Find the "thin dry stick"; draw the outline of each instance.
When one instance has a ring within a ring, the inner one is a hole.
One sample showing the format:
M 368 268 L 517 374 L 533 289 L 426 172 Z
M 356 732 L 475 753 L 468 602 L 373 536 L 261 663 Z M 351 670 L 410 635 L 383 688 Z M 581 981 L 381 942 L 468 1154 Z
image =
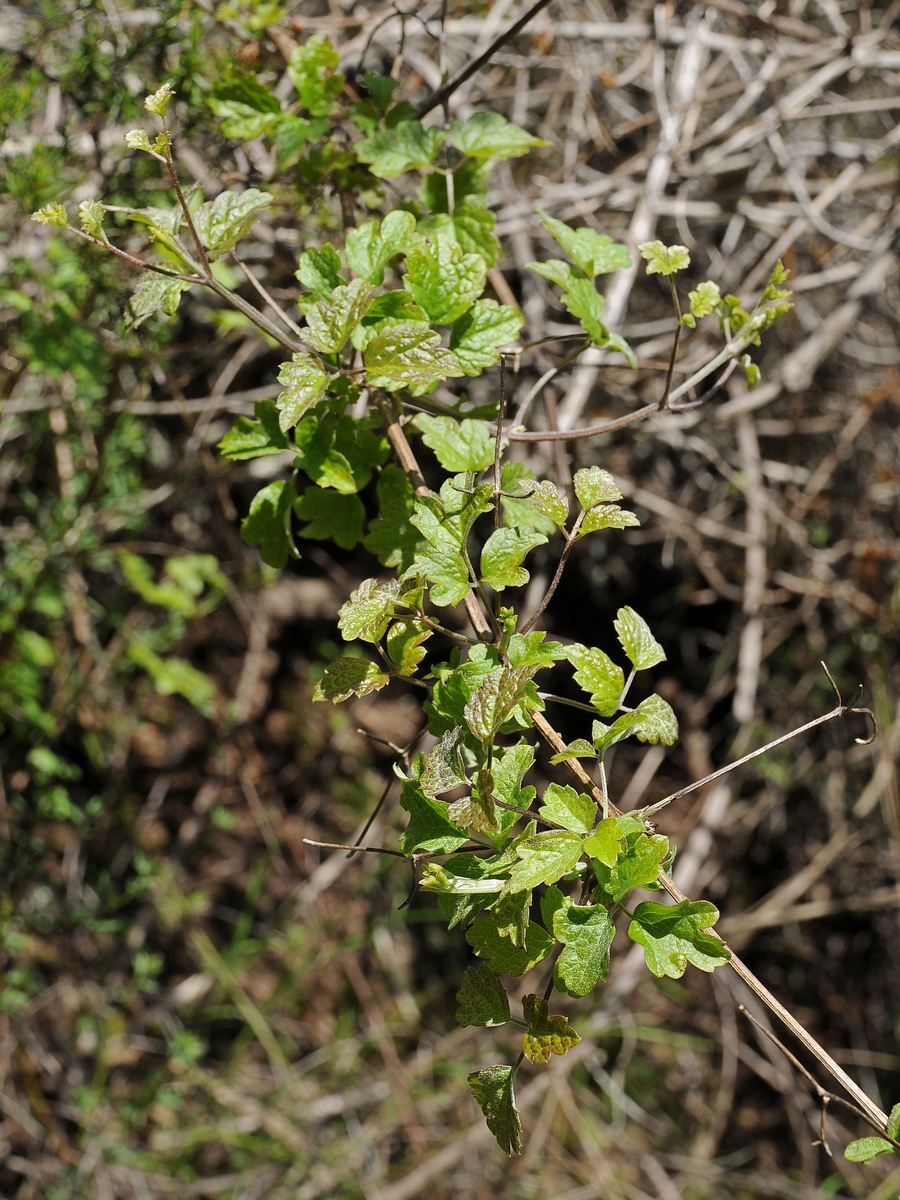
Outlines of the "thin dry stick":
M 527 12 L 491 43 L 483 53 L 469 63 L 449 81 L 433 92 L 416 107 L 416 119 L 421 119 L 435 108 L 445 104 L 454 92 L 492 58 L 492 56 L 525 27 L 537 13 L 547 6 L 550 0 L 537 0 Z
M 375 404 L 384 422 L 387 435 L 402 467 L 414 488 L 416 496 L 429 496 L 431 492 L 424 480 L 416 459 L 398 419 L 391 401 L 384 395 L 376 391 L 374 398 Z M 467 594 L 464 601 L 469 618 L 476 635 L 480 640 L 493 641 L 494 634 L 487 616 L 471 589 Z
M 729 965 L 765 1006 L 769 1008 L 829 1073 L 837 1079 L 866 1115 L 881 1131 L 886 1128 L 887 1116 L 861 1089 L 842 1068 L 734 953 L 730 951 Z M 588 788 L 598 803 L 607 803 L 610 815 L 618 816 L 623 814 L 603 796 L 597 786 L 577 760 L 567 758 L 566 766 L 582 785 Z M 556 753 L 565 753 L 566 744 L 558 733 L 539 712 L 533 712 L 534 726 Z M 659 883 L 675 902 L 679 903 L 687 899 L 668 874 L 663 872 L 657 877 Z M 780 740 L 777 744 L 791 736 L 853 710 L 840 708 Z M 726 772 L 722 770 L 701 782 L 706 783 Z M 719 940 L 725 942 L 714 930 L 709 930 Z M 740 764 L 733 764 L 727 771 Z

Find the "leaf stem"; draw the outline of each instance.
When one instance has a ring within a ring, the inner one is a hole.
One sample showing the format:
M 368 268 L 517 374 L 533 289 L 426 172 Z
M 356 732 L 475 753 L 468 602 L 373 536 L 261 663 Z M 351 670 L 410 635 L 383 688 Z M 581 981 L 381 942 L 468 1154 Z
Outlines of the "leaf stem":
M 546 609 L 560 582 L 573 547 L 578 539 L 578 530 L 584 518 L 586 510 L 582 510 L 574 523 L 571 533 L 562 531 L 566 539 L 566 544 L 561 555 L 553 578 L 539 605 L 520 631 L 524 635 L 530 630 Z

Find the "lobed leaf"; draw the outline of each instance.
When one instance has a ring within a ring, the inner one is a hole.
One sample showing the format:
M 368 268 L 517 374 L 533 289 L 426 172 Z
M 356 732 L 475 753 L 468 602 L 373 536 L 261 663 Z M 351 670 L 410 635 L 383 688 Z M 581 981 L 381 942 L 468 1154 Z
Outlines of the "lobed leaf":
M 514 1071 L 512 1067 L 499 1065 L 481 1069 L 468 1075 L 467 1080 L 473 1096 L 484 1114 L 488 1128 L 495 1137 L 500 1147 L 508 1156 L 521 1153 L 521 1125 L 515 1099 L 514 1084 Z
M 128 303 L 127 323 L 130 329 L 137 328 L 150 317 L 161 311 L 168 316 L 174 315 L 179 305 L 182 294 L 190 288 L 190 283 L 155 272 L 148 271 L 138 278 Z
M 389 684 L 389 678 L 376 664 L 357 657 L 347 657 L 327 665 L 323 676 L 315 686 L 312 697 L 313 701 L 331 700 L 334 704 L 348 699 L 352 694 L 360 698 Z
M 387 323 L 368 342 L 363 353 L 368 385 L 394 392 L 405 387 L 414 390 L 419 394 L 447 378 L 462 375 L 462 370 L 453 353 L 440 345 L 440 336 L 427 325 L 417 321 L 399 321 Z
M 566 658 L 575 667 L 574 678 L 581 688 L 590 695 L 590 701 L 601 715 L 611 715 L 616 711 L 624 687 L 625 679 L 624 672 L 600 648 L 592 648 L 576 643 L 566 647 Z
M 359 161 L 368 163 L 373 174 L 381 178 L 393 178 L 412 168 L 424 168 L 431 165 L 443 138 L 443 131 L 437 126 L 424 127 L 419 121 L 408 120 L 399 122 L 393 129 L 378 132 L 355 143 L 354 150 Z
M 498 931 L 495 917 L 488 913 L 479 913 L 466 932 L 466 939 L 479 957 L 486 959 L 492 970 L 499 974 L 507 974 L 518 977 L 545 959 L 554 945 L 553 940 L 543 928 L 533 922 L 528 925 L 524 947 L 515 947 L 509 938 L 502 937 Z
M 551 783 L 546 788 L 539 811 L 540 816 L 558 826 L 573 833 L 584 835 L 591 833 L 598 814 L 597 805 L 589 796 L 579 793 L 572 787 Z
M 222 192 L 211 201 L 201 205 L 193 215 L 193 222 L 201 241 L 211 256 L 218 257 L 234 249 L 236 245 L 250 230 L 261 214 L 272 202 L 271 196 L 255 188 L 249 188 L 242 192 L 228 191 Z
M 508 587 L 521 587 L 528 583 L 531 575 L 521 564 L 527 555 L 538 546 L 546 543 L 548 539 L 544 534 L 521 528 L 500 527 L 491 534 L 483 548 L 481 558 L 481 579 L 498 592 Z
M 267 485 L 258 492 L 251 502 L 248 515 L 241 524 L 241 536 L 248 544 L 259 546 L 261 559 L 269 566 L 280 568 L 285 565 L 289 556 L 296 553 L 290 529 L 291 511 L 297 497 L 293 487 L 287 481 L 279 480 Z
M 481 472 L 494 462 L 495 442 L 487 422 L 468 419 L 458 421 L 451 417 L 420 414 L 415 421 L 422 434 L 422 440 L 435 454 L 444 469 L 455 473 L 468 471 Z
M 454 120 L 445 134 L 447 142 L 462 153 L 474 158 L 488 158 L 499 161 L 523 155 L 533 147 L 544 146 L 548 143 L 507 120 L 498 113 L 476 113 L 465 121 Z
M 418 781 L 414 779 L 407 779 L 403 785 L 400 802 L 410 817 L 407 827 L 400 839 L 400 848 L 407 856 L 417 850 L 441 853 L 451 853 L 468 840 L 467 833 L 453 822 L 448 815 L 447 806 L 426 795 Z
M 279 413 L 279 427 L 284 433 L 295 426 L 307 412 L 322 400 L 328 387 L 328 376 L 317 359 L 309 353 L 299 352 L 292 355 L 291 361 L 283 364 L 278 373 L 278 381 L 286 386 L 278 396 L 275 403 Z
M 573 482 L 576 495 L 583 509 L 589 510 L 600 504 L 604 504 L 622 499 L 622 492 L 614 478 L 609 472 L 595 466 L 576 470 Z
M 523 999 L 523 1014 L 529 1027 L 523 1038 L 523 1054 L 532 1063 L 548 1063 L 552 1054 L 563 1056 L 580 1041 L 579 1035 L 569 1024 L 566 1017 L 561 1015 L 550 1016 L 548 1000 L 534 995 L 526 995 Z
M 508 997 L 499 979 L 485 963 L 478 963 L 466 969 L 461 986 L 456 995 L 458 1006 L 455 1019 L 460 1026 L 496 1027 L 505 1024 L 510 1018 L 510 1013 Z
M 289 448 L 290 443 L 281 428 L 278 408 L 271 400 L 260 400 L 254 405 L 255 419 L 239 417 L 217 445 L 223 457 L 235 460 L 245 460 L 277 453 Z
M 687 268 L 690 264 L 690 254 L 686 247 L 676 244 L 669 246 L 664 245 L 661 241 L 657 240 L 639 244 L 637 248 L 641 256 L 648 264 L 646 270 L 646 275 L 660 274 L 664 276 L 670 276 Z
M 347 284 L 342 284 L 334 288 L 328 300 L 319 300 L 308 306 L 305 312 L 308 328 L 305 332 L 306 340 L 316 349 L 324 353 L 339 353 L 347 343 L 353 330 L 365 314 L 369 306 L 373 291 L 372 285 L 366 279 L 357 279 Z
M 575 230 L 538 208 L 538 213 L 544 227 L 580 268 L 592 279 L 597 275 L 630 266 L 630 257 L 627 247 L 614 241 L 609 235 L 599 233 L 587 227 Z
M 665 652 L 653 636 L 648 625 L 640 615 L 628 606 L 619 609 L 614 624 L 620 643 L 635 670 L 648 669 L 666 660 Z
M 490 299 L 477 300 L 469 309 L 454 321 L 451 331 L 449 344 L 466 376 L 477 376 L 500 361 L 501 348 L 515 342 L 524 322 L 524 315 L 516 308 L 500 304 Z
M 710 902 L 685 900 L 670 906 L 646 901 L 638 905 L 628 929 L 628 936 L 643 947 L 648 967 L 656 977 L 681 978 L 689 962 L 704 972 L 710 972 L 730 959 L 730 952 L 723 942 L 706 932 L 718 920 L 719 912 Z
M 532 889 L 542 883 L 553 884 L 573 869 L 581 857 L 583 848 L 583 837 L 571 832 L 553 830 L 527 838 L 516 846 L 516 853 L 520 860 L 512 869 L 507 886 L 507 891 L 514 892 Z
M 451 324 L 471 308 L 474 301 L 484 289 L 486 274 L 484 259 L 479 254 L 464 254 L 458 245 L 444 238 L 438 238 L 430 242 L 422 242 L 406 256 L 406 274 L 403 280 L 404 287 L 435 324 Z
M 307 522 L 301 532 L 306 537 L 316 540 L 331 540 L 344 549 L 352 549 L 362 539 L 362 529 L 365 513 L 362 503 L 357 495 L 342 494 L 312 485 L 294 502 L 294 510 L 299 518 Z
M 377 557 L 383 566 L 397 568 L 401 573 L 407 571 L 423 541 L 419 532 L 412 524 L 410 519 L 414 511 L 415 493 L 404 471 L 393 463 L 383 468 L 378 480 L 377 488 L 380 516 L 371 522 L 368 533 L 363 540 L 366 549 Z

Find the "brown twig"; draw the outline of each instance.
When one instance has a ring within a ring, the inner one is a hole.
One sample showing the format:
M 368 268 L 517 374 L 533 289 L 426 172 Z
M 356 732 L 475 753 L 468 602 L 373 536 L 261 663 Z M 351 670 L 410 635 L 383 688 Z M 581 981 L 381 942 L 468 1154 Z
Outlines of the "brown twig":
M 469 63 L 455 76 L 429 95 L 417 106 L 415 114 L 417 119 L 421 119 L 435 108 L 444 105 L 455 91 L 491 59 L 493 55 L 521 31 L 537 13 L 547 6 L 550 0 L 537 0 L 530 9 L 492 42 L 483 53 Z

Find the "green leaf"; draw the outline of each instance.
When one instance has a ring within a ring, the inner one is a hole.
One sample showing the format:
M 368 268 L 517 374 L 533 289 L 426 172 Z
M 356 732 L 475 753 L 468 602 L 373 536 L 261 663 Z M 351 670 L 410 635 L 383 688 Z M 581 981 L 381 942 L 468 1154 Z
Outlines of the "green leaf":
M 388 451 L 386 439 L 376 433 L 367 419 L 342 417 L 327 414 L 322 418 L 312 415 L 304 419 L 297 428 L 295 436 L 298 452 L 293 465 L 303 469 L 313 482 L 323 487 L 330 487 L 344 494 L 352 494 L 360 491 L 369 482 L 374 467 L 385 460 Z
M 276 155 L 277 168 L 283 172 L 298 163 L 308 142 L 318 141 L 328 131 L 329 125 L 327 118 L 315 118 L 311 120 L 286 112 L 278 117 L 273 129 L 269 133 L 269 138 Z
M 127 322 L 129 328 L 136 328 L 159 311 L 171 317 L 177 310 L 182 293 L 188 290 L 191 285 L 185 281 L 154 272 L 148 271 L 139 277 L 129 300 Z
M 278 396 L 275 403 L 279 413 L 279 427 L 284 433 L 294 427 L 307 412 L 322 400 L 327 390 L 328 376 L 314 356 L 305 352 L 299 352 L 292 355 L 291 361 L 282 365 L 277 380 L 284 385 L 284 390 Z
M 526 995 L 523 999 L 523 1014 L 528 1025 L 528 1030 L 523 1036 L 523 1052 L 526 1058 L 533 1063 L 548 1063 L 552 1053 L 563 1057 L 580 1039 L 579 1034 L 568 1024 L 567 1017 L 560 1015 L 549 1016 L 548 1000 L 534 995 Z
M 161 117 L 165 115 L 172 98 L 175 94 L 175 90 L 169 82 L 165 82 L 153 93 L 147 96 L 144 101 L 144 109 Z
M 364 540 L 365 548 L 377 557 L 384 566 L 398 569 L 402 573 L 409 567 L 422 543 L 420 534 L 410 521 L 415 506 L 415 493 L 404 471 L 396 465 L 390 464 L 382 469 L 378 480 L 377 493 L 381 515 L 370 523 L 369 531 Z
M 430 389 L 444 379 L 461 375 L 462 370 L 453 353 L 440 345 L 440 336 L 427 325 L 416 321 L 401 321 L 385 325 L 365 346 L 364 357 L 368 385 L 394 392 L 406 386 L 418 394 Z
M 618 903 L 632 890 L 653 883 L 663 868 L 663 864 L 669 852 L 669 839 L 663 835 L 649 835 L 642 831 L 635 833 L 628 833 L 612 867 L 608 867 L 597 857 L 594 863 L 594 872 L 598 882 L 613 903 Z
M 584 997 L 608 977 L 610 948 L 615 935 L 615 926 L 604 905 L 578 906 L 554 887 L 547 894 L 545 907 L 555 937 L 564 947 L 554 967 L 554 983 L 559 989 L 574 997 Z
M 513 634 L 509 639 L 507 650 L 508 663 L 512 667 L 551 667 L 556 662 L 566 657 L 565 647 L 560 643 L 552 641 L 545 641 L 546 631 L 533 631 L 527 634 Z
M 292 51 L 287 68 L 287 73 L 297 92 L 301 103 L 312 115 L 324 117 L 330 116 L 337 110 L 336 99 L 344 87 L 344 77 L 335 71 L 341 59 L 326 36 L 318 34 L 309 37 L 305 43 Z
M 495 798 L 517 808 L 527 810 L 530 806 L 536 794 L 534 786 L 522 786 L 523 775 L 534 765 L 534 747 L 522 740 L 515 745 L 501 750 L 495 749 L 493 765 L 494 794 Z M 497 810 L 497 819 L 501 832 L 511 828 L 519 818 L 516 813 L 502 808 Z
M 500 259 L 501 249 L 499 241 L 494 235 L 495 219 L 494 215 L 479 198 L 472 196 L 456 203 L 451 220 L 456 242 L 465 254 L 474 253 L 481 255 L 487 267 L 495 266 Z
M 690 255 L 688 249 L 681 245 L 665 246 L 661 241 L 657 240 L 639 244 L 637 248 L 641 256 L 648 264 L 646 270 L 647 275 L 659 274 L 669 276 L 686 269 L 690 264 Z
M 403 279 L 404 287 L 435 324 L 451 324 L 471 308 L 474 301 L 485 288 L 486 270 L 483 258 L 477 254 L 464 254 L 459 246 L 443 238 L 439 238 L 432 242 L 423 242 L 406 256 L 407 273 Z
M 214 712 L 214 702 L 218 694 L 216 686 L 209 677 L 195 668 L 186 660 L 174 656 L 160 657 L 142 641 L 134 640 L 129 643 L 127 650 L 128 656 L 150 676 L 158 693 L 162 695 L 180 694 L 204 716 L 211 717 Z
M 449 819 L 447 806 L 427 796 L 416 779 L 407 779 L 402 786 L 400 804 L 410 815 L 409 823 L 400 840 L 400 847 L 404 854 L 410 855 L 415 849 L 444 854 L 450 853 L 468 841 L 468 833 Z
M 538 814 L 546 820 L 564 829 L 577 834 L 585 835 L 590 833 L 598 816 L 597 805 L 588 795 L 577 793 L 573 787 L 550 783 L 545 791 Z
M 516 853 L 520 860 L 512 869 L 507 886 L 507 891 L 514 892 L 533 889 L 541 883 L 552 884 L 574 869 L 582 854 L 583 837 L 567 831 L 547 831 L 526 839 L 517 845 Z
M 554 765 L 572 759 L 578 758 L 597 759 L 598 753 L 592 744 L 583 739 L 575 739 L 566 746 L 564 751 L 553 755 L 549 761 Z
M 354 695 L 361 697 L 385 687 L 389 682 L 389 676 L 380 670 L 376 664 L 364 659 L 355 657 L 346 657 L 327 665 L 323 677 L 315 686 L 312 697 L 313 701 L 331 700 L 334 704 L 343 701 Z
M 678 736 L 678 723 L 674 712 L 669 704 L 662 697 L 654 693 L 639 704 L 633 714 L 639 719 L 634 729 L 634 735 L 642 742 L 653 744 L 661 742 L 666 745 L 673 745 Z
M 486 964 L 480 963 L 466 968 L 460 989 L 455 996 L 459 1006 L 456 1013 L 457 1024 L 461 1026 L 495 1027 L 505 1024 L 510 1018 L 509 1000 L 499 979 Z
M 303 536 L 316 540 L 331 540 L 344 549 L 352 549 L 362 538 L 362 529 L 365 513 L 362 503 L 356 495 L 347 495 L 313 486 L 294 502 L 294 510 L 300 519 L 308 522 L 301 531 Z
M 491 534 L 484 546 L 481 557 L 481 578 L 498 592 L 508 587 L 521 587 L 528 583 L 531 575 L 521 564 L 530 551 L 546 543 L 548 539 L 544 534 L 521 528 L 500 527 Z
M 429 596 L 432 603 L 439 607 L 454 607 L 463 601 L 470 588 L 469 576 L 465 561 L 451 544 L 425 545 L 417 551 L 412 564 L 403 577 L 419 574 L 425 577 L 431 585 Z
M 498 113 L 476 113 L 465 121 L 454 120 L 445 134 L 447 142 L 465 155 L 477 158 L 488 158 L 498 161 L 521 156 L 534 147 L 548 145 L 548 143 L 507 120 Z
M 523 463 L 506 461 L 501 468 L 501 489 L 500 502 L 505 524 L 509 526 L 535 530 L 550 536 L 556 532 L 556 526 L 531 503 L 531 491 L 537 482 L 532 471 L 527 469 Z
M 681 978 L 689 962 L 701 970 L 710 972 L 730 959 L 730 953 L 724 943 L 704 931 L 712 927 L 719 917 L 717 908 L 709 902 L 686 900 L 671 906 L 650 902 L 639 903 L 628 929 L 628 936 L 643 947 L 648 967 L 656 977 Z
M 569 506 L 566 496 L 556 484 L 548 480 L 541 480 L 534 483 L 531 496 L 529 498 L 531 505 L 542 515 L 549 519 L 556 526 L 560 528 L 565 527 L 568 517 Z
M 630 266 L 630 256 L 627 247 L 614 241 L 611 237 L 586 227 L 576 230 L 550 216 L 538 207 L 538 213 L 545 228 L 572 259 L 591 279 L 598 275 Z
M 696 290 L 690 290 L 689 295 L 690 314 L 696 319 L 700 319 L 716 311 L 721 301 L 721 295 L 719 285 L 711 281 L 707 281 L 699 284 Z
M 601 348 L 608 344 L 610 333 L 602 319 L 605 308 L 605 298 L 599 293 L 591 280 L 572 275 L 568 288 L 563 293 L 561 298 L 564 306 L 581 323 L 592 343 Z
M 500 1147 L 508 1156 L 521 1153 L 521 1125 L 515 1099 L 513 1067 L 498 1065 L 482 1069 L 468 1075 L 467 1080 L 473 1096 L 484 1114 L 488 1128 L 495 1137 Z
M 500 348 L 515 342 L 524 322 L 524 316 L 517 308 L 501 305 L 490 299 L 482 299 L 475 302 L 469 310 L 456 319 L 452 327 L 449 344 L 465 375 L 474 377 L 500 362 Z
M 271 196 L 257 189 L 250 188 L 242 192 L 226 191 L 221 193 L 212 201 L 202 204 L 193 215 L 193 222 L 201 241 L 211 256 L 218 257 L 234 249 L 237 244 L 250 230 L 261 214 L 272 202 Z
M 590 648 L 577 643 L 567 647 L 566 654 L 569 661 L 575 668 L 574 678 L 581 688 L 590 695 L 590 701 L 601 715 L 612 715 L 616 710 L 624 687 L 625 679 L 624 672 L 600 648 Z
M 467 419 L 458 421 L 451 417 L 420 414 L 415 421 L 422 434 L 422 440 L 435 454 L 444 469 L 455 473 L 468 471 L 481 472 L 494 462 L 495 439 L 491 437 L 490 428 L 486 422 Z
M 235 460 L 244 460 L 277 453 L 289 448 L 289 440 L 281 430 L 278 410 L 275 404 L 268 400 L 259 400 L 255 406 L 255 419 L 239 417 L 217 445 L 223 457 Z
M 636 671 L 648 669 L 666 660 L 666 655 L 660 644 L 656 641 L 644 619 L 632 608 L 626 606 L 619 609 L 614 624 L 620 643 Z
M 85 200 L 78 205 L 78 212 L 81 228 L 86 232 L 94 236 L 100 236 L 105 215 L 105 209 L 102 203 L 95 200 Z
M 889 1115 L 886 1129 L 887 1137 L 897 1140 L 900 1133 L 900 1103 L 893 1106 Z M 785 270 L 785 278 L 787 273 Z
M 432 635 L 432 631 L 420 621 L 410 618 L 402 618 L 394 621 L 388 632 L 386 646 L 388 656 L 396 667 L 399 674 L 405 677 L 412 675 L 426 654 L 423 645 Z
M 471 731 L 480 741 L 487 744 L 515 713 L 524 704 L 525 709 L 542 707 L 532 680 L 536 668 L 530 666 L 514 668 L 502 666 L 487 676 L 472 693 L 471 698 L 464 708 L 465 721 Z
M 373 291 L 372 285 L 366 279 L 357 279 L 348 284 L 335 287 L 327 301 L 320 300 L 313 303 L 306 309 L 307 329 L 304 337 L 316 349 L 324 353 L 338 353 L 346 344 L 354 328 L 361 320 L 369 306 Z
M 68 223 L 68 216 L 65 208 L 60 202 L 50 202 L 30 214 L 30 219 L 38 224 L 55 226 L 65 228 Z
M 345 282 L 342 277 L 342 265 L 340 257 L 335 249 L 329 242 L 319 248 L 308 248 L 300 257 L 295 275 L 299 282 L 309 289 L 311 296 L 306 298 L 314 302 L 328 301 L 336 288 Z M 306 307 L 301 304 L 301 312 Z
M 459 726 L 444 733 L 439 742 L 424 758 L 424 767 L 420 780 L 420 786 L 427 795 L 433 797 L 464 784 L 467 780 L 460 747 L 462 730 Z
M 347 267 L 374 285 L 379 286 L 384 282 L 384 268 L 389 261 L 398 255 L 411 253 L 420 240 L 416 232 L 416 219 L 411 213 L 398 209 L 389 213 L 382 222 L 372 219 L 349 231 L 346 240 Z
M 398 580 L 393 579 L 381 584 L 375 579 L 365 579 L 339 611 L 338 626 L 345 641 L 361 640 L 375 644 L 383 637 L 394 614 L 394 605 L 399 597 L 401 586 Z
M 209 107 L 214 114 L 222 119 L 221 131 L 224 137 L 240 141 L 251 141 L 272 131 L 279 122 L 280 112 L 280 105 L 274 95 L 268 93 L 275 106 L 262 110 L 239 99 L 229 98 L 226 93 L 230 89 L 225 89 L 208 99 Z M 149 142 L 147 147 L 132 144 L 130 148 L 149 149 Z
M 528 926 L 524 947 L 515 947 L 509 938 L 502 937 L 498 931 L 495 918 L 490 913 L 480 913 L 466 932 L 466 939 L 479 957 L 486 959 L 492 970 L 499 974 L 507 974 L 518 977 L 545 959 L 553 947 L 553 940 L 542 927 L 532 922 Z
M 598 860 L 607 867 L 613 867 L 625 848 L 625 839 L 628 834 L 643 834 L 644 830 L 641 822 L 634 817 L 624 816 L 618 818 L 610 817 L 600 822 L 584 844 L 585 853 Z
M 514 947 L 525 948 L 532 901 L 532 891 L 522 891 L 517 893 L 504 893 L 492 907 L 492 913 L 497 923 L 498 934 L 509 939 Z M 504 880 L 500 878 L 501 889 L 504 885 Z
M 617 505 L 599 505 L 587 512 L 582 521 L 577 532 L 577 536 L 585 536 L 592 532 L 612 528 L 621 529 L 640 526 L 640 522 L 635 514 L 628 510 L 623 510 Z
M 888 1153 L 895 1153 L 895 1147 L 888 1141 L 883 1138 L 875 1136 L 868 1136 L 849 1143 L 844 1153 L 845 1159 L 852 1162 L 867 1163 L 879 1156 Z
M 585 510 L 589 510 L 597 505 L 622 500 L 622 493 L 613 476 L 608 472 L 596 466 L 576 471 L 573 481 L 576 495 L 581 505 Z
M 290 528 L 292 506 L 296 499 L 296 493 L 290 483 L 280 480 L 266 486 L 258 492 L 251 502 L 249 513 L 241 524 L 241 536 L 247 544 L 259 546 L 261 559 L 269 566 L 280 568 L 286 564 L 289 555 L 296 555 Z
M 392 129 L 376 133 L 355 143 L 354 150 L 359 161 L 368 163 L 373 174 L 381 178 L 392 178 L 412 168 L 424 168 L 431 165 L 444 135 L 443 131 L 437 126 L 423 127 L 419 121 L 402 121 Z

